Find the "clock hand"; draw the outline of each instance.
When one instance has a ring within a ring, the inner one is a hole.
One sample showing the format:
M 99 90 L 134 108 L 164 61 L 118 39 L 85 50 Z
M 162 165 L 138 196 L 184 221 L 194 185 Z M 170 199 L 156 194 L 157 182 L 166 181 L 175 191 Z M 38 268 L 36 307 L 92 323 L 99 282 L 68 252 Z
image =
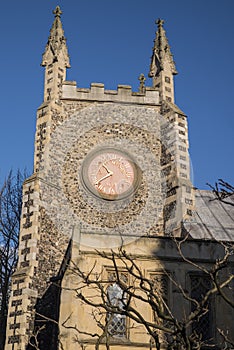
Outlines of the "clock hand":
M 113 174 L 107 167 L 104 162 L 102 165 L 106 170 L 108 173 L 112 173 Z
M 113 175 L 113 172 L 111 171 L 110 170 L 108 174 L 107 174 L 97 181 L 96 181 L 95 185 L 99 185 L 100 182 L 109 177 Z

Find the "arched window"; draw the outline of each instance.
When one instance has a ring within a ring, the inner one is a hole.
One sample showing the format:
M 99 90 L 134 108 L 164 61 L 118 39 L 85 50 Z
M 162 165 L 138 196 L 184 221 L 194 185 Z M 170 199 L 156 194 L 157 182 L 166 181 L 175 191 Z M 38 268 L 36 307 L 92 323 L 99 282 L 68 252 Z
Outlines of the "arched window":
M 208 341 L 214 338 L 213 327 L 214 323 L 213 314 L 214 300 L 211 296 L 207 301 L 207 305 L 203 307 L 207 309 L 197 320 L 192 323 L 192 331 L 200 336 L 203 341 Z M 211 290 L 212 286 L 210 277 L 204 274 L 194 274 L 190 273 L 191 289 L 191 298 L 195 299 L 198 303 L 202 303 L 201 302 L 208 291 Z M 191 302 L 191 311 L 196 310 L 196 304 Z
M 118 313 L 111 312 L 107 314 L 108 329 L 108 333 L 113 337 L 126 337 L 126 316 Z M 124 292 L 121 288 L 117 283 L 113 283 L 107 288 L 107 292 L 108 302 L 109 302 L 111 307 L 113 307 L 113 312 L 115 306 L 117 310 L 123 310 L 126 303 L 126 296 Z

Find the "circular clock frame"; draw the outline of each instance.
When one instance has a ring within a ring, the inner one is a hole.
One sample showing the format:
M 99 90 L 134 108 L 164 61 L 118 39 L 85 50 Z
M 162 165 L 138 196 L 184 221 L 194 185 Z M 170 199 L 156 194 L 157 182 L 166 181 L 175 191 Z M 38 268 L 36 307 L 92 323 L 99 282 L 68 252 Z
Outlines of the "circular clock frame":
M 81 168 L 81 179 L 84 186 L 91 194 L 101 199 L 111 201 L 124 199 L 133 195 L 136 191 L 141 181 L 141 173 L 139 168 L 133 158 L 125 151 L 114 148 L 103 148 L 94 151 L 87 155 Z

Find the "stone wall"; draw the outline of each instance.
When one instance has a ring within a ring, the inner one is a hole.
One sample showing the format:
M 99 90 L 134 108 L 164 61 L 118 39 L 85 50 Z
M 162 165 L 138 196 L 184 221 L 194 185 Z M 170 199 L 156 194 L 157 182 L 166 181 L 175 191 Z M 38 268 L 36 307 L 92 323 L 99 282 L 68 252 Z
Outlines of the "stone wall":
M 162 236 L 168 233 L 180 235 L 180 224 L 186 210 L 193 206 L 192 193 L 188 194 L 187 188 L 191 188 L 189 180 L 189 164 L 186 117 L 172 105 L 162 113 L 158 91 L 147 87 L 144 93 L 132 93 L 130 86 L 119 86 L 117 91 L 105 91 L 103 84 L 92 84 L 90 89 L 80 89 L 71 81 L 63 84 L 63 94 L 60 100 L 54 100 L 39 107 L 37 115 L 37 125 L 35 143 L 34 175 L 25 182 L 21 226 L 18 267 L 13 277 L 13 289 L 9 311 L 8 350 L 15 344 L 22 350 L 27 342 L 27 337 L 32 335 L 34 319 L 34 307 L 50 288 L 50 278 L 58 275 L 69 242 L 71 237 L 76 244 L 99 249 L 116 247 L 123 243 L 128 244 L 133 243 L 143 236 Z M 107 201 L 90 193 L 84 185 L 82 174 L 83 165 L 94 151 L 108 148 L 117 149 L 130 155 L 141 172 L 138 189 L 130 196 L 117 201 Z

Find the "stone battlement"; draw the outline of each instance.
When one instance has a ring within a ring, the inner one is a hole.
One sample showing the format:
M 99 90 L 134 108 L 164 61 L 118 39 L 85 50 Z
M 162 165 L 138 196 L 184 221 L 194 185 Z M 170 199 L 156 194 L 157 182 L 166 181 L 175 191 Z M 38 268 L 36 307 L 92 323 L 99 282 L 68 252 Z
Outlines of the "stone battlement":
M 64 81 L 63 84 L 62 95 L 62 99 L 83 100 L 90 101 L 115 102 L 137 104 L 142 104 L 159 105 L 159 91 L 155 90 L 156 89 L 150 87 L 146 87 L 144 93 L 138 92 L 133 92 L 131 86 L 127 85 L 118 85 L 117 90 L 104 90 L 104 84 L 100 83 L 91 83 L 90 88 L 78 88 L 75 81 Z

